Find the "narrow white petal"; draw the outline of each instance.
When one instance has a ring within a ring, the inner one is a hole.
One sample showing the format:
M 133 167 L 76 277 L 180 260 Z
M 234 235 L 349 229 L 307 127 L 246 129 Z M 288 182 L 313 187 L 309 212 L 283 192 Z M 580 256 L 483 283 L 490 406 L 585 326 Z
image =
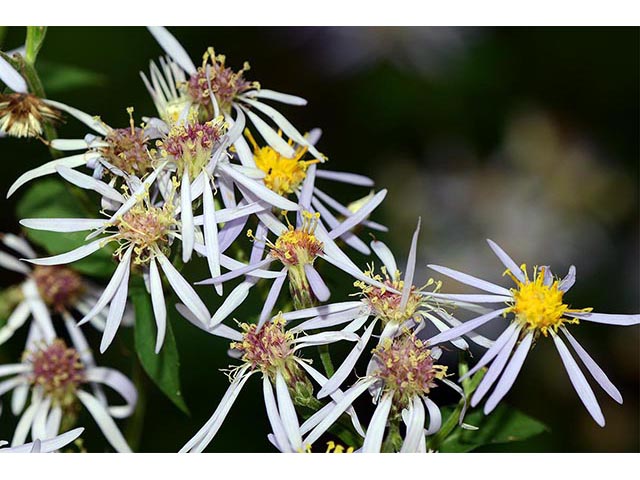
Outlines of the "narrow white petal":
M 34 218 L 30 219 L 23 219 L 18 222 L 23 226 L 31 229 L 55 232 L 62 232 L 66 233 L 71 232 L 77 232 L 97 229 L 106 226 L 107 220 L 103 219 L 69 218 Z
M 475 407 L 482 399 L 501 374 L 510 357 L 518 338 L 521 328 L 516 328 L 497 355 L 495 359 L 482 379 L 472 398 L 470 403 L 472 407 Z
M 78 398 L 87 409 L 98 425 L 105 438 L 116 451 L 120 453 L 131 453 L 131 450 L 122 434 L 103 404 L 97 400 L 94 396 L 82 390 L 78 390 L 76 394 Z
M 326 328 L 345 323 L 351 322 L 360 317 L 365 316 L 368 318 L 370 312 L 366 310 L 366 307 L 361 304 L 358 307 L 350 309 L 338 311 L 328 314 L 315 317 L 300 324 L 292 328 L 292 331 L 298 332 L 321 328 Z
M 17 235 L 9 233 L 0 234 L 0 241 L 9 248 L 19 253 L 25 257 L 32 258 L 37 256 L 35 252 L 28 242 L 23 238 Z
M 424 406 L 420 398 L 417 395 L 413 397 L 412 405 L 410 407 L 412 413 L 409 418 L 410 422 L 406 425 L 407 429 L 405 436 L 405 439 L 401 448 L 401 453 L 417 453 L 422 439 L 425 435 L 424 431 L 425 417 L 425 411 Z
M 389 275 L 393 278 L 398 270 L 394 255 L 388 247 L 384 243 L 380 241 L 375 240 L 370 243 L 371 248 L 386 268 Z
M 119 406 L 113 406 L 109 408 L 109 412 L 113 417 L 120 418 L 125 418 L 133 413 L 137 401 L 138 395 L 135 386 L 132 381 L 119 371 L 110 368 L 98 367 L 94 367 L 87 370 L 86 377 L 88 382 L 96 382 L 108 386 L 120 395 L 125 401 L 125 405 Z
M 71 251 L 61 254 L 49 257 L 34 259 L 24 259 L 29 262 L 38 265 L 59 265 L 71 263 L 86 257 L 102 248 L 110 239 L 110 237 L 106 237 L 94 241 L 88 244 L 79 247 Z
M 55 168 L 58 174 L 71 183 L 81 188 L 92 190 L 107 198 L 120 203 L 125 203 L 124 196 L 114 188 L 106 183 L 93 177 L 74 170 L 64 165 L 59 165 Z
M 290 145 L 279 135 L 262 119 L 248 109 L 244 109 L 250 120 L 267 143 L 279 153 L 288 158 L 293 158 L 295 154 L 293 147 Z
M 130 270 L 130 261 L 133 250 L 133 246 L 130 246 L 125 252 L 111 279 L 105 288 L 102 294 L 91 310 L 78 322 L 79 327 L 101 312 L 112 299 L 125 276 L 129 276 L 127 272 Z
M 0 267 L 19 273 L 21 273 L 28 276 L 31 270 L 28 266 L 14 257 L 0 250 Z
M 1 345 L 12 337 L 14 332 L 22 326 L 29 317 L 30 312 L 29 303 L 24 299 L 11 313 L 4 327 L 0 328 L 0 345 Z
M 529 332 L 520 343 L 516 349 L 509 363 L 506 367 L 494 391 L 485 404 L 484 411 L 486 415 L 493 411 L 500 401 L 510 390 L 523 364 L 530 349 L 533 338 L 533 332 Z
M 383 201 L 387 194 L 387 190 L 383 189 L 375 195 L 364 205 L 340 224 L 340 226 L 330 231 L 329 236 L 333 239 L 340 237 L 344 233 L 348 231 L 365 220 L 378 205 Z
M 386 428 L 388 417 L 392 403 L 393 395 L 387 392 L 382 398 L 376 408 L 369 424 L 362 448 L 362 453 L 380 453 L 382 442 Z
M 576 267 L 573 265 L 571 265 L 567 274 L 564 278 L 560 283 L 558 287 L 559 290 L 566 292 L 574 285 L 576 278 Z
M 282 316 L 286 321 L 298 320 L 298 319 L 314 317 L 315 316 L 324 317 L 331 314 L 360 307 L 362 306 L 362 302 L 358 301 L 352 301 L 348 302 L 342 302 L 299 310 L 284 313 Z
M 454 279 L 460 282 L 488 292 L 511 297 L 512 295 L 510 291 L 505 288 L 477 278 L 472 276 L 446 267 L 430 264 L 428 267 L 444 275 Z
M 437 329 L 441 332 L 445 332 L 451 328 L 445 323 L 434 315 L 427 312 L 423 312 L 423 315 L 430 320 Z M 453 345 L 462 350 L 467 350 L 469 347 L 468 343 L 462 338 L 458 338 L 450 340 Z
M 353 370 L 354 367 L 360 357 L 365 350 L 371 336 L 376 323 L 374 320 L 365 331 L 360 340 L 351 351 L 334 374 L 322 388 L 318 393 L 317 397 L 320 399 L 325 397 L 339 388 Z
M 404 279 L 404 287 L 403 287 L 400 305 L 400 309 L 404 310 L 407 304 L 411 290 L 413 287 L 413 278 L 416 264 L 417 244 L 421 224 L 421 220 L 419 217 L 416 229 L 413 236 L 409 253 L 407 263 Z
M 91 144 L 84 139 L 62 139 L 58 138 L 54 139 L 50 142 L 51 147 L 57 150 L 64 151 L 68 151 L 83 150 L 87 149 L 91 146 L 96 146 L 95 143 L 100 144 L 97 146 L 105 146 L 109 145 L 105 142 L 92 142 Z
M 329 300 L 330 296 L 330 292 L 324 281 L 320 275 L 317 271 L 313 266 L 309 264 L 304 264 L 304 271 L 307 277 L 310 286 L 315 296 L 319 302 L 325 302 Z
M 299 429 L 299 425 L 294 405 L 289 393 L 288 387 L 282 374 L 279 369 L 276 373 L 276 392 L 279 410 L 282 421 L 290 443 L 295 450 L 298 451 L 302 450 L 302 439 Z
M 34 416 L 38 409 L 42 400 L 40 397 L 34 395 L 30 405 L 24 412 L 20 418 L 16 427 L 15 428 L 13 437 L 11 443 L 12 447 L 24 444 L 33 423 Z
M 622 326 L 630 326 L 640 324 L 640 314 L 633 314 L 629 315 L 625 314 L 613 314 L 591 313 L 577 313 L 567 312 L 566 316 L 577 318 L 581 320 L 589 321 L 597 323 Z
M 288 453 L 293 451 L 287 436 L 282 420 L 278 411 L 271 383 L 267 375 L 263 375 L 263 395 L 268 418 L 274 433 L 277 445 L 280 451 Z
M 149 266 L 149 276 L 150 292 L 155 321 L 157 328 L 157 333 L 155 351 L 158 354 L 163 344 L 166 332 L 166 307 L 161 278 L 156 261 L 152 259 Z
M 367 187 L 371 187 L 375 184 L 373 180 L 366 176 L 348 172 L 340 172 L 321 169 L 317 171 L 317 177 L 321 178 L 354 185 Z
M 506 268 L 523 284 L 526 280 L 525 275 L 515 262 L 511 258 L 503 249 L 490 239 L 486 239 L 490 247 Z
M 259 329 L 263 326 L 266 321 L 270 319 L 272 311 L 279 296 L 282 288 L 287 277 L 288 276 L 284 275 L 275 280 L 272 285 L 267 296 L 260 314 L 257 328 Z
M 432 400 L 427 397 L 423 397 L 424 402 L 429 414 L 429 425 L 425 433 L 427 435 L 432 435 L 436 433 L 440 430 L 442 419 L 440 410 L 436 404 Z
M 181 68 L 191 75 L 196 73 L 196 68 L 187 53 L 178 41 L 165 27 L 157 26 L 146 27 L 164 50 Z
M 186 168 L 182 176 L 181 193 L 181 197 L 182 249 L 182 259 L 185 264 L 190 260 L 193 250 L 195 235 L 193 220 L 193 213 L 191 201 L 191 188 L 188 170 Z
M 104 332 L 101 340 L 100 349 L 100 353 L 104 353 L 114 338 L 121 323 L 127 303 L 128 285 L 129 282 L 130 268 L 125 268 L 124 273 L 115 293 L 111 301 L 108 313 Z M 127 267 L 129 267 L 128 262 L 127 263 Z
M 504 330 L 502 334 L 498 337 L 494 343 L 484 354 L 478 361 L 474 367 L 470 369 L 467 373 L 460 378 L 461 381 L 469 377 L 486 365 L 494 358 L 496 357 L 503 347 L 512 337 L 515 331 L 519 329 L 518 324 L 514 322 L 510 324 L 508 328 Z
M 291 105 L 299 106 L 303 106 L 307 105 L 307 100 L 301 97 L 283 93 L 272 90 L 266 89 L 260 89 L 256 90 L 252 90 L 246 93 L 245 96 L 249 97 L 270 99 L 283 103 Z
M 223 324 L 218 324 L 215 328 L 210 328 L 206 325 L 203 325 L 187 307 L 178 302 L 175 306 L 179 313 L 195 326 L 209 333 L 234 341 L 241 341 L 243 337 L 242 334 L 230 327 Z
M 25 300 L 28 302 L 30 310 L 35 320 L 35 324 L 31 324 L 36 326 L 41 337 L 39 340 L 44 339 L 47 343 L 52 342 L 56 335 L 48 308 L 42 299 L 34 279 L 29 279 L 22 284 L 22 290 Z
M 68 113 L 101 135 L 107 135 L 111 129 L 97 116 L 93 116 L 74 108 L 60 102 L 47 99 L 43 99 L 44 102 L 50 105 Z
M 84 165 L 92 158 L 96 158 L 99 154 L 90 154 L 84 153 L 50 161 L 24 173 L 12 184 L 7 193 L 7 198 L 8 198 L 23 185 L 34 179 L 51 174 L 56 173 L 56 167 L 62 165 L 72 168 Z
M 0 79 L 12 90 L 17 93 L 28 93 L 28 88 L 25 80 L 13 67 L 10 63 L 1 56 L 0 57 Z
M 586 351 L 575 339 L 564 326 L 560 328 L 584 364 L 597 382 L 614 400 L 620 404 L 624 403 L 622 397 L 619 391 L 612 383 L 604 372 Z
M 280 276 L 280 271 L 270 272 L 270 275 L 264 275 L 267 271 L 262 274 L 257 273 L 263 267 L 267 266 L 275 260 L 270 257 L 257 263 L 251 264 L 243 264 L 240 262 L 234 262 L 234 265 L 238 264 L 243 266 L 234 269 L 218 277 L 194 283 L 197 285 L 206 285 L 220 283 L 248 274 L 251 276 L 255 276 L 263 278 L 276 278 Z M 221 263 L 225 265 L 225 256 L 221 256 Z
M 465 322 L 461 325 L 440 333 L 429 339 L 428 342 L 432 345 L 460 337 L 465 334 L 481 326 L 499 316 L 507 309 L 505 307 L 504 309 L 496 310 L 489 313 Z
M 596 423 L 602 427 L 605 425 L 605 420 L 599 405 L 594 394 L 585 377 L 564 343 L 558 335 L 551 331 L 552 336 L 556 347 L 568 374 L 571 382 L 582 402 Z
M 504 303 L 512 300 L 512 297 L 508 297 L 503 295 L 477 294 L 449 294 L 433 292 L 425 292 L 424 295 L 438 299 L 457 301 L 477 303 L 485 304 L 488 303 Z
M 180 274 L 166 257 L 165 255 L 158 251 L 157 254 L 157 259 L 168 281 L 180 299 L 196 316 L 203 324 L 207 324 L 211 317 L 210 313 L 195 291 L 185 279 Z
M 352 403 L 374 383 L 374 380 L 368 379 L 357 382 L 355 385 L 345 392 L 343 397 L 318 424 L 303 441 L 303 445 L 313 444 L 351 405 Z
M 254 286 L 255 282 L 245 281 L 234 288 L 231 292 L 225 299 L 223 303 L 216 311 L 210 321 L 209 325 L 218 325 L 228 317 L 237 308 L 243 303 L 248 296 L 250 289 Z
M 218 243 L 218 234 L 216 213 L 213 196 L 207 176 L 203 192 L 203 208 L 205 245 L 207 252 L 207 260 L 211 276 L 214 278 L 221 274 L 220 267 L 220 262 L 219 258 L 220 254 Z M 223 294 L 222 284 L 213 284 L 219 296 Z

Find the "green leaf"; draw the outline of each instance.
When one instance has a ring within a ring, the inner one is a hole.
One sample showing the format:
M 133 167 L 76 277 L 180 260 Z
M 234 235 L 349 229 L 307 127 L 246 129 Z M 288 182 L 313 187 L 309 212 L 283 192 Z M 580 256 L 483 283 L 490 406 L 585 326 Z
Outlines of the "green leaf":
M 16 213 L 19 218 L 92 218 L 95 214 L 85 205 L 94 205 L 84 191 L 74 188 L 55 179 L 45 179 L 37 183 L 28 189 L 16 207 Z M 31 242 L 42 247 L 51 255 L 55 255 L 69 251 L 87 243 L 85 239 L 89 232 L 62 233 L 25 229 L 27 236 Z M 112 256 L 115 246 L 107 245 L 88 257 L 73 263 L 72 267 L 81 273 L 97 277 L 106 278 L 111 276 L 116 266 Z
M 180 386 L 179 367 L 179 357 L 176 343 L 169 318 L 167 318 L 167 325 L 166 334 L 162 348 L 158 354 L 155 353 L 156 333 L 156 328 L 150 296 L 141 284 L 130 289 L 130 296 L 135 308 L 134 344 L 141 363 L 146 373 L 165 395 L 184 413 L 189 414 L 189 410 L 183 398 Z
M 458 427 L 441 443 L 439 451 L 444 452 L 468 452 L 481 446 L 522 441 L 549 430 L 547 426 L 541 422 L 512 407 L 505 405 L 500 405 L 488 417 L 479 409 L 467 414 L 464 420 L 466 424 L 476 426 L 479 430 L 466 430 Z
M 106 85 L 107 81 L 105 76 L 87 69 L 76 66 L 46 61 L 38 62 L 38 69 L 42 83 L 49 94 L 55 94 L 84 87 L 94 87 Z
M 33 65 L 39 52 L 42 47 L 46 35 L 47 27 L 45 26 L 28 26 L 25 43 L 25 59 L 29 64 Z

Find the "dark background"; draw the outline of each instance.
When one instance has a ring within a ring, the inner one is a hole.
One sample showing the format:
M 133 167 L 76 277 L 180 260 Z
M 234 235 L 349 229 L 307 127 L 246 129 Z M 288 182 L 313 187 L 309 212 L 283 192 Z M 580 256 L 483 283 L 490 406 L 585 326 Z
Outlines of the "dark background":
M 302 130 L 318 126 L 325 131 L 319 146 L 329 158 L 331 168 L 367 174 L 390 193 L 374 218 L 390 226 L 390 234 L 377 235 L 394 249 L 401 269 L 418 215 L 423 221 L 416 282 L 428 279 L 427 263 L 439 263 L 508 285 L 500 276 L 502 267 L 483 240 L 492 237 L 520 263 L 551 265 L 560 276 L 574 263 L 578 269 L 578 281 L 566 299 L 576 308 L 591 306 L 598 312 L 631 313 L 639 311 L 639 73 L 639 30 L 591 28 L 171 28 L 198 65 L 201 53 L 210 45 L 227 55 L 228 64 L 238 69 L 248 59 L 252 67 L 246 77 L 259 80 L 263 87 L 303 96 L 310 102 L 306 108 L 284 107 L 280 110 Z M 601 430 L 584 410 L 550 341 L 541 341 L 532 352 L 506 401 L 548 424 L 552 431 L 522 443 L 492 449 L 511 451 L 639 451 L 639 329 L 583 323 L 571 330 L 621 390 L 625 401 L 621 407 L 600 390 L 596 391 L 608 424 Z M 124 126 L 128 119 L 124 108 L 134 105 L 137 118 L 155 112 L 137 72 L 163 52 L 144 28 L 50 28 L 38 61 L 49 97 L 101 116 L 111 126 Z M 148 386 L 147 413 L 139 447 L 143 451 L 176 451 L 198 430 L 215 408 L 228 384 L 220 369 L 229 365 L 225 342 L 212 338 L 174 317 L 174 326 L 181 354 L 183 390 L 192 413 L 190 419 L 178 411 L 153 386 Z M 248 383 L 209 451 L 271 451 L 258 376 Z M 48 152 L 40 143 L 1 139 L 0 191 L 5 192 L 19 174 L 48 160 Z M 132 355 L 122 331 L 120 341 L 98 362 L 130 373 Z M 19 231 L 13 210 L 23 191 L 1 204 L 1 231 Z M 326 270 L 336 300 L 350 294 L 349 281 Z M 11 27 L 0 45 L 5 51 L 23 44 L 24 28 Z M 90 451 L 104 448 L 94 424 L 87 418 L 85 438 Z M 3 363 L 19 358 L 21 335 L 0 350 Z M 62 138 L 81 138 L 87 130 L 72 120 L 58 130 Z M 251 319 L 260 308 L 258 293 L 234 316 L 240 320 Z M 346 201 L 368 193 L 333 185 L 325 187 Z M 0 424 L 0 438 L 9 438 L 13 423 L 7 408 Z M 74 66 L 73 83 L 57 74 L 61 65 Z M 216 301 L 212 293 L 198 290 L 212 310 Z M 207 277 L 203 267 L 188 276 L 195 280 Z M 3 286 L 19 280 L 3 271 Z M 461 287 L 451 282 L 444 285 L 450 291 Z M 364 266 L 365 259 L 354 254 L 354 259 Z

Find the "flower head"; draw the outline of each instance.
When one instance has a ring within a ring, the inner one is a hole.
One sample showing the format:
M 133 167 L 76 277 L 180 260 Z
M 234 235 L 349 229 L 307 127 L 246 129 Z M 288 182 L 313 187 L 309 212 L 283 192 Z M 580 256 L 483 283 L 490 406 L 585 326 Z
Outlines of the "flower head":
M 11 93 L 9 94 L 0 94 L 0 131 L 15 137 L 40 137 L 43 133 L 45 123 L 57 122 L 62 120 L 61 112 L 34 95 L 27 93 Z

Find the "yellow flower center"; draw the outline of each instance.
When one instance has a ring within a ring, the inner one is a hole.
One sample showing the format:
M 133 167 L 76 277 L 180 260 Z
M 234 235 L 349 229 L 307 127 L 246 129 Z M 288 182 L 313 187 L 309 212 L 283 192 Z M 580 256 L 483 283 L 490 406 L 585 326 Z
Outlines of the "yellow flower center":
M 516 284 L 516 288 L 510 289 L 513 295 L 514 303 L 505 313 L 514 312 L 516 320 L 529 330 L 538 330 L 546 337 L 550 328 L 555 332 L 565 323 L 579 324 L 578 319 L 565 317 L 566 312 L 589 312 L 590 308 L 578 310 L 570 309 L 569 305 L 563 303 L 564 291 L 560 290 L 560 280 L 554 278 L 551 284 L 545 284 L 545 267 L 534 268 L 534 279 L 530 281 L 527 274 L 525 264 L 521 268 L 526 278 L 524 283 L 519 281 L 511 272 L 507 272 Z
M 253 146 L 254 152 L 254 160 L 257 167 L 265 173 L 264 182 L 269 189 L 280 195 L 285 196 L 294 193 L 306 177 L 306 172 L 309 166 L 319 162 L 319 160 L 301 160 L 307 151 L 307 147 L 298 147 L 293 158 L 284 157 L 270 146 L 259 147 L 249 130 L 245 130 L 245 134 Z M 291 139 L 288 144 L 292 145 Z

